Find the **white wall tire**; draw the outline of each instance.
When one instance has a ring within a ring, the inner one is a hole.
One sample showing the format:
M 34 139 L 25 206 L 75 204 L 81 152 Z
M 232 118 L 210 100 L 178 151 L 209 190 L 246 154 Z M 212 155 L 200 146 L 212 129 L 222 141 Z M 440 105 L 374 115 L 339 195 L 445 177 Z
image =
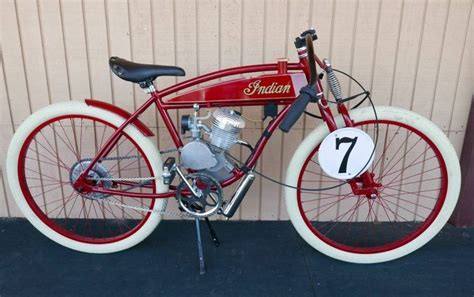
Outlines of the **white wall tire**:
M 455 150 L 443 132 L 429 120 L 417 114 L 403 109 L 392 107 L 377 107 L 378 119 L 404 123 L 418 130 L 424 134 L 435 144 L 445 161 L 448 179 L 447 190 L 444 203 L 437 216 L 425 230 L 415 238 L 401 246 L 387 251 L 375 253 L 355 253 L 336 248 L 321 239 L 310 230 L 301 214 L 297 200 L 297 190 L 285 187 L 285 196 L 287 208 L 292 224 L 303 239 L 315 249 L 326 255 L 339 260 L 355 263 L 378 263 L 393 260 L 404 256 L 414 251 L 424 245 L 436 235 L 446 223 L 455 207 L 460 190 L 461 176 L 459 162 Z M 286 178 L 286 183 L 293 186 L 298 184 L 299 175 L 305 161 L 314 149 L 330 133 L 324 124 L 318 127 L 309 134 L 297 149 L 288 167 Z M 356 122 L 374 120 L 374 114 L 371 107 L 351 110 L 351 118 Z M 337 117 L 338 127 L 343 127 L 343 122 L 341 117 Z
M 89 106 L 80 102 L 65 102 L 48 106 L 36 112 L 26 119 L 18 129 L 13 137 L 8 150 L 7 157 L 7 164 L 6 168 L 9 185 L 13 196 L 19 208 L 27 219 L 32 223 L 35 228 L 52 240 L 64 246 L 78 251 L 90 253 L 111 253 L 127 249 L 137 244 L 147 237 L 156 227 L 159 223 L 162 217 L 158 212 L 166 208 L 167 199 L 156 199 L 153 209 L 157 212 L 153 212 L 139 229 L 129 236 L 119 241 L 111 243 L 96 244 L 77 241 L 64 236 L 53 230 L 47 225 L 33 212 L 23 196 L 18 175 L 18 161 L 21 148 L 26 139 L 35 128 L 53 118 L 65 115 L 74 114 L 95 117 L 118 127 L 124 122 L 123 118 L 113 113 L 104 110 Z M 161 176 L 162 161 L 159 153 L 154 144 L 133 126 L 129 125 L 124 131 L 140 148 L 149 161 L 154 176 Z M 156 184 L 156 193 L 166 192 L 169 188 L 159 181 Z

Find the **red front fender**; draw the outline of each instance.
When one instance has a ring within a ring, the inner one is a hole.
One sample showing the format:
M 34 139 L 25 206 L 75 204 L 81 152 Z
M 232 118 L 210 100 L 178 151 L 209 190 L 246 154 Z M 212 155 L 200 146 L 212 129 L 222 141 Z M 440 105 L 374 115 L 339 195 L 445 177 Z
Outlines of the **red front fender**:
M 116 114 L 124 118 L 124 119 L 128 119 L 131 115 L 130 113 L 119 107 L 109 103 L 102 101 L 91 99 L 85 99 L 85 103 L 89 106 L 91 106 L 106 110 Z M 150 136 L 154 136 L 154 133 L 142 122 L 138 119 L 136 119 L 133 123 L 136 127 L 138 129 L 146 136 L 148 137 Z

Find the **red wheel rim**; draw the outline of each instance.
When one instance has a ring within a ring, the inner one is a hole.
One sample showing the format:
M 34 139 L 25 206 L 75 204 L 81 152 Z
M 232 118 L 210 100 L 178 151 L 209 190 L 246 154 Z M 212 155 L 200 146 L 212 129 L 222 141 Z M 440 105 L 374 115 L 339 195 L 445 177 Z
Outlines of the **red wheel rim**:
M 131 215 L 124 209 L 122 218 L 118 217 L 115 209 L 109 208 L 103 205 L 103 210 L 96 209 L 95 201 L 91 200 L 88 209 L 84 200 L 90 200 L 80 196 L 77 192 L 72 192 L 66 197 L 67 201 L 64 207 L 64 218 L 60 217 L 62 211 L 60 208 L 58 217 L 54 218 L 48 217 L 47 210 L 47 202 L 43 205 L 38 205 L 36 196 L 31 194 L 31 187 L 39 188 L 38 184 L 34 186 L 29 185 L 29 181 L 40 180 L 43 199 L 46 199 L 45 194 L 52 192 L 51 188 L 46 187 L 51 186 L 56 187 L 54 191 L 58 191 L 59 187 L 62 189 L 71 183 L 63 178 L 64 171 L 70 169 L 62 159 L 58 156 L 58 164 L 54 164 L 54 153 L 59 154 L 58 143 L 63 143 L 62 145 L 70 149 L 73 154 L 74 147 L 73 142 L 69 139 L 66 132 L 67 128 L 76 129 L 73 119 L 81 122 L 80 139 L 81 149 L 76 152 L 78 160 L 82 154 L 83 121 L 87 121 L 95 122 L 93 126 L 88 127 L 95 130 L 94 134 L 95 144 L 101 147 L 107 139 L 106 134 L 107 129 L 114 131 L 117 127 L 105 121 L 90 116 L 78 115 L 66 115 L 53 118 L 35 128 L 28 136 L 22 146 L 19 154 L 18 165 L 18 175 L 21 190 L 26 201 L 31 209 L 35 214 L 43 223 L 56 232 L 68 238 L 82 243 L 99 244 L 105 244 L 117 242 L 129 237 L 136 233 L 147 222 L 150 217 L 151 212 L 144 212 L 141 217 L 135 218 L 136 214 Z M 74 218 L 68 217 L 66 206 L 67 203 L 72 203 L 74 198 L 74 203 L 68 213 L 72 213 L 77 201 L 82 199 L 83 205 L 81 211 L 89 227 L 83 227 L 82 233 L 90 231 L 91 235 L 78 234 L 79 230 L 78 223 L 74 221 L 82 220 L 82 218 Z M 134 140 L 124 133 L 123 142 L 117 146 L 126 145 L 125 140 L 130 142 L 139 155 L 138 161 L 141 157 L 147 169 L 152 175 L 152 168 L 149 161 L 144 153 Z M 109 234 L 100 236 L 93 233 L 94 230 L 88 230 L 93 224 L 97 225 L 102 220 L 103 222 L 110 221 L 121 224 L 114 227 L 110 226 L 102 231 Z M 25 167 L 25 163 L 33 158 L 30 157 L 31 151 L 37 156 L 38 165 L 36 173 L 39 178 L 28 177 L 27 171 L 34 171 Z M 44 163 L 48 166 L 58 166 L 58 176 L 55 180 L 60 186 L 58 187 L 53 183 L 54 177 L 44 174 L 41 169 Z M 43 133 L 45 127 L 50 127 L 55 136 L 55 141 L 53 146 L 53 140 L 49 142 Z M 56 129 L 64 131 L 63 137 L 56 133 L 54 129 L 49 126 L 55 123 L 59 123 Z M 153 209 L 155 200 L 148 200 L 149 205 L 144 206 L 140 199 L 141 205 L 149 210 Z M 71 121 L 71 127 L 66 127 L 60 123 L 63 119 Z M 130 168 L 133 162 L 121 168 L 124 170 L 134 171 L 136 168 Z M 68 230 L 65 220 L 70 220 L 73 225 L 72 230 Z M 104 124 L 102 133 L 99 139 L 98 124 Z M 155 184 L 153 181 L 147 190 L 155 192 Z M 35 141 L 35 150 L 30 150 L 30 145 Z M 43 144 L 39 143 L 41 139 L 36 139 L 40 134 L 43 139 Z M 75 148 L 77 148 L 77 135 L 75 134 Z M 88 217 L 93 215 L 92 208 L 97 218 Z M 58 199 L 48 203 L 57 203 Z M 50 148 L 50 155 L 46 154 Z M 140 160 L 137 165 L 140 167 Z M 42 208 L 46 209 L 46 214 Z M 53 151 L 55 147 L 57 151 Z M 77 226 L 78 230 L 74 230 Z M 65 197 L 60 197 L 64 200 Z
M 433 222 L 437 217 L 445 201 L 447 190 L 448 180 L 446 164 L 439 150 L 429 138 L 418 130 L 403 123 L 386 120 L 378 120 L 379 126 L 388 128 L 379 137 L 379 143 L 384 144 L 383 153 L 389 149 L 397 152 L 393 158 L 398 155 L 401 148 L 409 154 L 417 155 L 409 148 L 417 146 L 417 142 L 413 143 L 404 143 L 397 149 L 390 148 L 394 142 L 395 137 L 402 136 L 401 129 L 406 129 L 407 142 L 412 135 L 419 136 L 419 141 L 424 141 L 426 149 L 421 153 L 422 159 L 404 160 L 402 166 L 408 164 L 407 168 L 398 169 L 399 155 L 394 161 L 386 160 L 386 153 L 380 154 L 380 158 L 375 158 L 371 168 L 376 174 L 375 179 L 381 179 L 382 184 L 386 183 L 381 190 L 381 197 L 377 201 L 363 202 L 372 200 L 354 196 L 348 185 L 343 185 L 344 190 L 339 190 L 339 196 L 320 194 L 318 199 L 313 200 L 319 203 L 316 210 L 320 214 L 336 207 L 335 219 L 340 221 L 331 221 L 326 217 L 320 222 L 315 220 L 314 216 L 310 215 L 313 210 L 307 206 L 313 201 L 305 199 L 304 195 L 309 194 L 297 189 L 297 201 L 300 214 L 306 225 L 312 232 L 316 236 L 328 245 L 340 250 L 353 253 L 365 254 L 385 252 L 404 246 L 422 234 Z M 298 178 L 298 188 L 317 188 L 307 180 L 309 165 L 311 170 L 316 166 L 315 161 L 319 146 L 317 146 L 306 159 Z M 415 207 L 413 228 L 396 238 L 396 234 L 402 232 L 394 226 L 402 227 L 401 223 L 408 224 L 412 221 L 404 217 Z M 428 189 L 422 188 L 429 184 L 437 184 L 437 196 L 429 206 L 419 202 L 434 198 Z M 407 173 L 405 182 L 398 179 L 400 174 L 403 179 L 405 169 L 414 170 L 414 166 L 421 167 L 421 173 L 412 176 Z M 422 179 L 425 174 L 428 178 L 419 182 L 419 193 L 402 190 L 402 187 L 415 187 L 417 175 Z M 395 210 L 394 195 L 389 191 L 396 191 L 397 186 L 403 198 L 398 197 L 397 206 Z M 365 125 L 373 125 L 376 121 L 366 121 L 357 123 L 353 126 L 368 129 Z M 352 227 L 352 231 L 347 231 L 347 239 L 337 234 L 345 226 Z M 360 247 L 353 243 L 360 240 L 361 234 L 370 237 Z M 439 166 L 434 170 L 426 169 L 422 167 L 429 162 L 434 164 L 435 160 Z M 363 205 L 367 212 L 366 221 L 360 221 L 360 210 Z M 367 230 L 359 231 L 363 225 L 370 226 L 366 223 L 372 223 L 372 231 Z M 396 132 L 390 137 L 389 125 L 397 127 Z M 389 233 L 387 241 L 382 243 L 382 239 L 375 237 L 382 237 L 384 233 Z M 319 185 L 326 177 L 322 172 L 319 176 Z M 329 183 L 324 186 L 335 185 L 337 181 L 324 180 Z M 415 194 L 419 199 L 415 202 L 411 200 Z M 377 177 L 377 171 L 380 167 L 381 176 Z M 386 220 L 379 220 L 378 216 L 385 217 Z M 368 221 L 367 217 L 374 219 L 373 223 Z M 433 177 L 435 170 L 440 176 Z M 417 223 L 416 218 L 424 220 Z M 349 191 L 352 195 L 342 194 Z M 389 172 L 383 172 L 384 166 Z M 375 212 L 375 206 L 381 214 Z M 343 203 L 347 204 L 343 207 L 339 205 Z M 317 176 L 317 172 L 309 171 L 313 173 Z M 399 209 L 404 216 L 398 213 Z M 344 218 L 348 220 L 341 223 Z M 314 193 L 308 193 L 312 195 L 318 195 Z M 429 209 L 429 214 L 425 215 Z

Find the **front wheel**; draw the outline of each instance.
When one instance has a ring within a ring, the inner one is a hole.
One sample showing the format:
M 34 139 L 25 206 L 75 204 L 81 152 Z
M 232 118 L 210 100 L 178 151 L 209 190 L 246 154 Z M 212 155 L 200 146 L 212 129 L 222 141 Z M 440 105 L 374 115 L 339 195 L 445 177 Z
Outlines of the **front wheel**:
M 355 127 L 364 130 L 375 140 L 378 129 L 378 138 L 374 160 L 369 170 L 374 176 L 375 181 L 381 184 L 377 197 L 368 197 L 364 195 L 354 195 L 348 183 L 323 192 L 306 191 L 301 189 L 326 188 L 342 183 L 323 172 L 318 163 L 318 149 L 322 141 L 329 133 L 326 125 L 322 125 L 314 130 L 301 144 L 293 156 L 287 172 L 286 183 L 298 189 L 286 187 L 285 192 L 287 209 L 293 225 L 306 242 L 324 254 L 339 260 L 356 263 L 375 263 L 389 261 L 407 255 L 425 244 L 437 234 L 448 220 L 456 204 L 460 188 L 460 167 L 456 153 L 448 139 L 440 129 L 427 119 L 412 112 L 394 107 L 377 107 L 377 120 L 371 108 L 364 108 L 350 112 Z M 343 127 L 342 118 L 337 118 L 338 127 Z

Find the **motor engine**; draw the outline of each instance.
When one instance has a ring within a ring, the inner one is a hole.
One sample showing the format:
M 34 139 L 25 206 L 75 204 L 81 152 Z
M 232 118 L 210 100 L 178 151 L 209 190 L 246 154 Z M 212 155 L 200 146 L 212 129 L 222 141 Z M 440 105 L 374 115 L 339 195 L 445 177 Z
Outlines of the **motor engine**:
M 233 110 L 222 108 L 218 108 L 211 114 L 205 117 L 198 117 L 199 106 L 195 106 L 195 111 L 194 116 L 186 115 L 182 116 L 181 121 L 181 126 L 182 134 L 190 130 L 193 140 L 185 145 L 181 151 L 181 160 L 184 167 L 192 170 L 205 172 L 220 181 L 228 178 L 231 176 L 230 172 L 234 169 L 234 165 L 228 158 L 225 153 L 234 145 L 238 142 L 238 138 L 241 131 L 245 126 L 245 121 L 238 113 Z M 211 118 L 211 128 L 202 122 Z

